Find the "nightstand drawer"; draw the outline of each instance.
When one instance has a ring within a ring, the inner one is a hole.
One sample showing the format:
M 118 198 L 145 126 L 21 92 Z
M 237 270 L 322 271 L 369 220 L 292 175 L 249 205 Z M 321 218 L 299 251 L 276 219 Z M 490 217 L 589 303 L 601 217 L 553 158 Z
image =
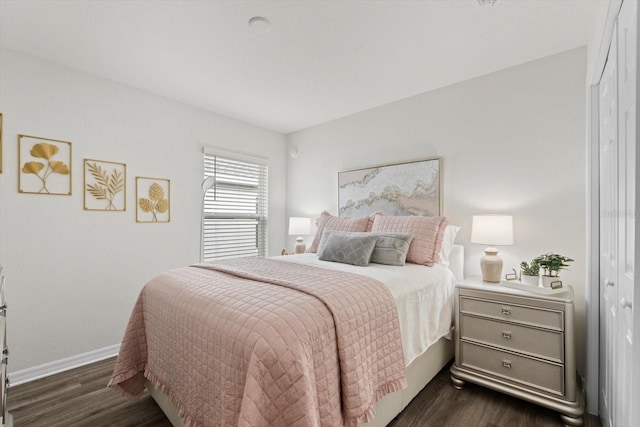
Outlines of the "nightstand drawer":
M 558 363 L 564 363 L 564 338 L 561 332 L 537 329 L 520 325 L 464 315 L 460 316 L 460 339 L 479 341 L 488 344 L 526 353 L 538 357 L 552 360 Z
M 562 331 L 564 327 L 563 316 L 563 311 L 545 309 L 501 302 L 471 298 L 462 296 L 460 299 L 460 312 L 467 313 L 498 319 L 502 319 L 523 324 L 550 328 Z
M 553 364 L 486 347 L 465 342 L 461 342 L 461 366 L 479 370 L 525 386 L 562 396 L 564 395 L 564 366 Z

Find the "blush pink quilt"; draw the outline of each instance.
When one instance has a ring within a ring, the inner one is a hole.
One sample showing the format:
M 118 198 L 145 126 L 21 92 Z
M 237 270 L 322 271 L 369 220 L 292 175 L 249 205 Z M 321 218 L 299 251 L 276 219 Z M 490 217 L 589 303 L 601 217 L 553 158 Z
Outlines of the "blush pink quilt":
M 141 291 L 129 321 L 109 386 L 133 400 L 143 394 L 145 378 L 168 395 L 187 426 L 354 426 L 373 419 L 375 403 L 385 395 L 406 387 L 404 361 L 395 301 L 386 287 L 378 281 L 359 275 L 263 258 L 245 258 L 214 264 L 202 264 L 170 271 L 151 280 Z

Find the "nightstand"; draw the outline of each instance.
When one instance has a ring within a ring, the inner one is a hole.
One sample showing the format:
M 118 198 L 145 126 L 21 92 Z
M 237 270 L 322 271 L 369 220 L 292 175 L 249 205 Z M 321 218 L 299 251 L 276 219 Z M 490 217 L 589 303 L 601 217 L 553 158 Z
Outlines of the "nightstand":
M 533 292 L 524 285 L 522 289 L 515 289 L 499 283 L 484 283 L 481 277 L 471 277 L 456 286 L 455 297 L 455 362 L 451 368 L 451 380 L 454 387 L 460 389 L 467 381 L 517 397 L 559 412 L 565 426 L 581 426 L 584 409 L 584 397 L 576 382 L 573 288 L 568 287 L 545 294 Z

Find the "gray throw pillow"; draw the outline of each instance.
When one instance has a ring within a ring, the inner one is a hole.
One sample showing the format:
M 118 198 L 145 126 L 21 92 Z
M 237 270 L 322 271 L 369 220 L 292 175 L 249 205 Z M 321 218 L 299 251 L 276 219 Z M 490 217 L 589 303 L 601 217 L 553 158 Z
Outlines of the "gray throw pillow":
M 409 233 L 370 233 L 378 236 L 370 261 L 371 263 L 375 263 L 388 265 L 401 266 L 405 265 L 406 258 L 411 242 L 413 239 L 414 235 Z
M 320 260 L 344 263 L 359 266 L 368 266 L 370 261 L 371 255 L 379 236 L 368 233 L 344 233 L 332 232 L 329 230 L 324 230 L 319 246 L 318 255 Z

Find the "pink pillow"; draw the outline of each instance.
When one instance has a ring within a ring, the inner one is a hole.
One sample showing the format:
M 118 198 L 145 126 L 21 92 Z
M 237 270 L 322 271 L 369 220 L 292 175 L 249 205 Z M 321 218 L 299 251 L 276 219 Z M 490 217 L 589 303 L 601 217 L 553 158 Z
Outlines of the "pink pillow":
M 447 217 L 432 216 L 434 217 L 412 216 L 391 216 L 375 215 L 371 231 L 374 232 L 393 232 L 410 233 L 415 236 L 408 250 L 406 261 L 410 263 L 420 264 L 430 266 L 438 262 L 444 231 L 448 222 Z
M 358 232 L 363 232 L 367 231 L 370 220 L 370 216 L 360 217 L 335 217 L 325 210 L 317 220 L 317 230 L 312 243 L 307 249 L 306 252 L 313 253 L 317 252 L 319 243 L 324 229 L 337 231 Z
M 369 232 L 373 231 L 372 230 L 373 223 L 376 216 L 381 215 L 386 215 L 384 212 L 380 211 L 376 211 L 368 216 L 369 220 L 366 231 Z

